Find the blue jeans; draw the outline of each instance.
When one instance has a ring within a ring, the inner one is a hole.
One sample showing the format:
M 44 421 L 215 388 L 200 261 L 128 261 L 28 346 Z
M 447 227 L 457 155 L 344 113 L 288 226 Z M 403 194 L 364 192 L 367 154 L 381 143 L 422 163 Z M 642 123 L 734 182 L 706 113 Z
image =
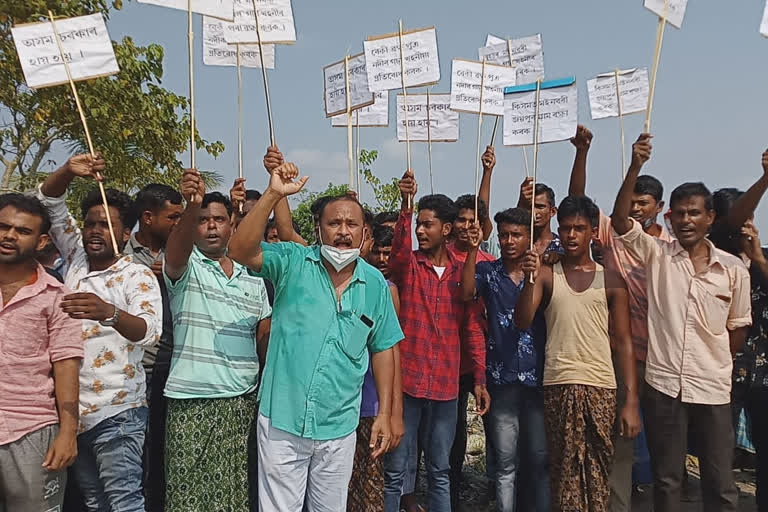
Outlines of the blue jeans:
M 544 414 L 543 396 L 540 389 L 528 387 L 518 384 L 507 385 L 489 385 L 488 389 L 491 396 L 491 405 L 489 422 L 490 432 L 496 456 L 496 488 L 497 510 L 501 512 L 528 511 L 544 512 L 551 510 L 549 469 Z
M 403 393 L 403 414 L 405 434 L 397 449 L 384 458 L 385 485 L 385 512 L 398 512 L 403 486 L 410 460 L 417 456 L 417 439 L 419 435 L 419 425 L 421 422 L 421 445 L 423 446 L 428 478 L 428 504 L 430 512 L 451 512 L 450 495 L 450 454 L 454 439 L 457 416 L 457 400 L 439 401 L 415 398 Z
M 145 505 L 142 487 L 142 455 L 148 416 L 147 406 L 126 410 L 99 423 L 94 427 L 78 436 L 78 455 L 73 467 L 76 479 L 84 499 L 86 509 L 90 512 L 144 512 Z

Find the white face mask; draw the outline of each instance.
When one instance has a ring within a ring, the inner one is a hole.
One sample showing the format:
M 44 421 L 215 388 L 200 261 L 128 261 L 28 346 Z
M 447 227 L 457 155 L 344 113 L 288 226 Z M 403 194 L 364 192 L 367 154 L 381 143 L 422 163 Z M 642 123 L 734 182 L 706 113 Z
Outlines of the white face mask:
M 362 244 L 359 248 L 349 249 L 339 249 L 333 246 L 324 244 L 322 240 L 322 234 L 319 232 L 319 237 L 321 242 L 321 246 L 320 250 L 321 254 L 334 268 L 338 272 L 357 260 L 360 255 Z

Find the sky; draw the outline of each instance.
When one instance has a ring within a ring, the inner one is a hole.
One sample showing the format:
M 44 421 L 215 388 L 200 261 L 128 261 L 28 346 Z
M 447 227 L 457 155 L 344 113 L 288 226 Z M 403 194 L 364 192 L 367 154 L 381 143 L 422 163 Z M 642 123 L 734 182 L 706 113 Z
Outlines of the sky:
M 310 177 L 308 189 L 323 190 L 329 182 L 347 183 L 346 129 L 331 127 L 324 114 L 322 67 L 363 50 L 364 38 L 394 32 L 401 18 L 406 29 L 436 26 L 442 79 L 432 90 L 436 93 L 450 91 L 450 70 L 452 58 L 478 59 L 477 51 L 489 32 L 506 39 L 542 33 L 547 79 L 576 75 L 579 91 L 579 122 L 587 125 L 595 135 L 589 157 L 587 193 L 609 212 L 621 182 L 621 150 L 618 118 L 591 121 L 585 81 L 618 68 L 651 67 L 658 18 L 643 7 L 642 0 L 545 0 L 527 1 L 388 0 L 383 2 L 342 0 L 292 0 L 298 42 L 276 47 L 276 69 L 268 72 L 277 143 L 285 155 Z M 657 176 L 665 185 L 665 201 L 673 188 L 686 181 L 702 181 L 713 190 L 727 186 L 745 189 L 761 176 L 761 154 L 768 146 L 768 40 L 758 34 L 764 0 L 720 2 L 690 0 L 682 29 L 666 26 L 652 117 L 653 155 L 643 172 Z M 228 190 L 237 174 L 237 113 L 235 68 L 202 65 L 202 17 L 195 14 L 195 86 L 197 127 L 205 139 L 223 141 L 227 150 L 215 159 L 199 151 L 198 168 L 218 171 L 225 179 L 221 188 Z M 166 49 L 163 86 L 183 95 L 188 91 L 186 12 L 138 3 L 132 0 L 111 15 L 107 28 L 115 41 L 129 35 L 139 44 L 159 43 Z M 477 116 L 461 113 L 459 142 L 432 144 L 435 191 L 453 197 L 473 191 L 476 162 Z M 243 69 L 244 167 L 248 187 L 263 190 L 268 179 L 261 163 L 269 138 L 261 69 Z M 406 166 L 406 145 L 396 141 L 394 92 L 390 92 L 390 127 L 361 129 L 361 147 L 380 152 L 373 171 L 383 179 L 402 175 Z M 497 164 L 492 181 L 491 213 L 516 205 L 520 184 L 526 175 L 519 147 L 501 147 L 501 132 L 496 145 Z M 558 201 L 566 195 L 574 148 L 566 141 L 540 147 L 538 179 L 554 188 Z M 412 143 L 412 164 L 423 195 L 429 191 L 426 143 Z M 643 128 L 643 113 L 625 117 L 627 162 L 633 142 Z M 489 142 L 494 118 L 486 117 L 483 124 L 483 144 Z M 372 190 L 363 185 L 362 200 L 374 205 Z M 762 221 L 759 208 L 756 223 L 765 230 L 764 241 L 768 240 L 768 221 Z

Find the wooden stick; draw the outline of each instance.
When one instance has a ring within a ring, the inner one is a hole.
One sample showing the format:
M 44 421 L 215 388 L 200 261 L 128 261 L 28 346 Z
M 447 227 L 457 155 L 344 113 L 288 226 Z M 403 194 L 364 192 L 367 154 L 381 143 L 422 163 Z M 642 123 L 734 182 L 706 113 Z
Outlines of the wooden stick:
M 188 0 L 188 59 L 189 81 L 190 126 L 190 168 L 196 169 L 196 136 L 195 105 L 194 82 L 194 47 L 193 42 L 194 38 L 192 6 L 192 0 Z M 197 200 L 197 195 L 193 194 L 191 198 L 193 202 Z
M 427 113 L 427 127 L 428 149 L 428 160 L 430 183 L 430 193 L 434 194 L 433 174 L 432 163 L 432 143 L 431 134 L 430 111 L 430 93 L 431 87 L 428 87 L 426 91 Z
M 491 140 L 490 145 L 491 147 L 495 146 L 495 143 L 498 125 L 499 124 L 499 120 L 501 116 L 496 116 L 494 123 Z
M 349 72 L 349 54 L 347 54 L 344 61 L 345 77 L 346 110 L 347 116 L 347 147 L 349 170 L 349 190 L 355 190 L 354 172 L 353 141 L 353 134 L 352 125 L 353 119 L 351 107 Z
M 48 13 L 56 39 L 60 57 L 62 61 L 69 84 L 75 100 L 81 122 L 85 133 L 90 155 L 93 160 L 97 158 L 93 145 L 85 114 L 81 103 L 79 97 L 75 83 L 72 77 L 71 71 L 68 63 L 64 56 L 64 51 L 60 36 L 57 29 L 52 11 L 50 9 Z M 103 176 L 97 174 L 97 181 L 106 218 L 113 250 L 116 257 L 120 255 L 111 218 L 109 207 L 103 183 Z
M 626 170 L 625 141 L 625 135 L 623 113 L 620 88 L 619 75 L 619 70 L 615 69 L 615 79 L 617 99 L 618 114 L 620 127 L 620 134 L 622 157 L 622 181 L 624 177 Z
M 398 35 L 399 39 L 400 56 L 401 64 L 401 82 L 404 99 L 403 106 L 404 104 L 404 115 L 406 142 L 407 164 L 407 169 L 411 171 L 411 157 L 409 133 L 407 111 L 408 113 L 407 90 L 405 83 L 405 68 L 403 46 L 403 27 L 402 18 L 399 21 L 399 31 Z M 412 207 L 412 198 L 409 194 L 407 200 L 407 205 L 409 209 Z
M 240 44 L 235 44 L 236 52 L 237 84 L 237 105 L 238 111 L 237 115 L 238 121 L 238 174 L 239 178 L 243 178 L 243 156 L 242 133 L 242 82 L 241 67 Z M 243 202 L 238 202 L 238 212 L 242 215 L 244 206 Z
M 531 199 L 531 226 L 530 231 L 531 235 L 530 242 L 530 250 L 534 250 L 534 237 L 533 235 L 535 227 L 535 210 L 534 206 L 535 200 L 535 191 L 537 179 L 538 156 L 539 126 L 540 95 L 541 87 L 541 78 L 537 79 L 536 98 L 534 125 L 533 158 L 533 191 Z M 530 277 L 530 283 L 534 283 L 533 274 Z
M 361 182 L 360 163 L 361 157 L 360 132 L 359 109 L 355 111 L 356 115 L 356 145 L 356 156 L 357 154 L 356 163 L 356 177 L 358 200 L 362 199 L 361 198 Z
M 267 73 L 264 61 L 262 41 L 257 9 L 256 0 L 252 0 L 254 11 L 254 16 L 256 25 L 257 39 L 259 50 L 260 63 L 261 67 L 264 87 L 267 113 L 269 125 L 270 143 L 272 146 L 276 146 L 276 142 L 273 121 Z
M 481 78 L 479 104 L 478 126 L 477 137 L 477 147 L 475 155 L 476 159 L 475 186 L 474 185 L 475 197 L 475 212 L 474 216 L 475 223 L 478 219 L 479 186 L 480 167 L 481 169 L 480 158 L 482 127 L 483 116 L 482 112 L 483 108 L 484 84 L 485 64 L 485 59 L 483 57 L 481 67 Z
M 651 125 L 651 119 L 653 103 L 655 92 L 655 88 L 662 47 L 667 15 L 668 0 L 665 1 L 663 16 L 659 18 L 659 22 L 657 32 L 655 51 L 650 83 L 648 101 L 646 112 L 645 127 L 644 129 L 645 133 L 650 133 Z
M 510 63 L 509 67 L 515 67 L 514 62 L 513 64 L 512 49 L 512 40 L 509 38 L 507 38 L 507 46 L 509 57 Z

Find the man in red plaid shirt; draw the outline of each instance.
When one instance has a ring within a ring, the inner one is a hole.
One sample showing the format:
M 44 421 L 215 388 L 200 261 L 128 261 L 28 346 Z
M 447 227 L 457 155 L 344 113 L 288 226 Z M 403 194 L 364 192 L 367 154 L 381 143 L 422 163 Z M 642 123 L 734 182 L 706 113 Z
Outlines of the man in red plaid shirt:
M 416 456 L 417 436 L 420 435 L 425 454 L 429 488 L 429 511 L 451 511 L 450 496 L 449 457 L 455 434 L 461 351 L 462 344 L 466 344 L 471 359 L 475 385 L 474 390 L 480 415 L 488 411 L 490 403 L 485 386 L 485 340 L 481 317 L 473 313 L 462 300 L 460 284 L 462 264 L 446 246 L 457 212 L 454 201 L 440 194 L 421 197 L 415 232 L 419 249 L 413 252 L 411 240 L 412 205 L 417 189 L 413 171 L 407 170 L 399 184 L 403 201 L 395 232 L 389 264 L 391 278 L 400 290 L 401 310 L 400 320 L 406 338 L 401 342 L 401 357 L 405 434 L 401 445 L 385 459 L 385 512 L 397 512 L 403 485 L 410 459 Z

